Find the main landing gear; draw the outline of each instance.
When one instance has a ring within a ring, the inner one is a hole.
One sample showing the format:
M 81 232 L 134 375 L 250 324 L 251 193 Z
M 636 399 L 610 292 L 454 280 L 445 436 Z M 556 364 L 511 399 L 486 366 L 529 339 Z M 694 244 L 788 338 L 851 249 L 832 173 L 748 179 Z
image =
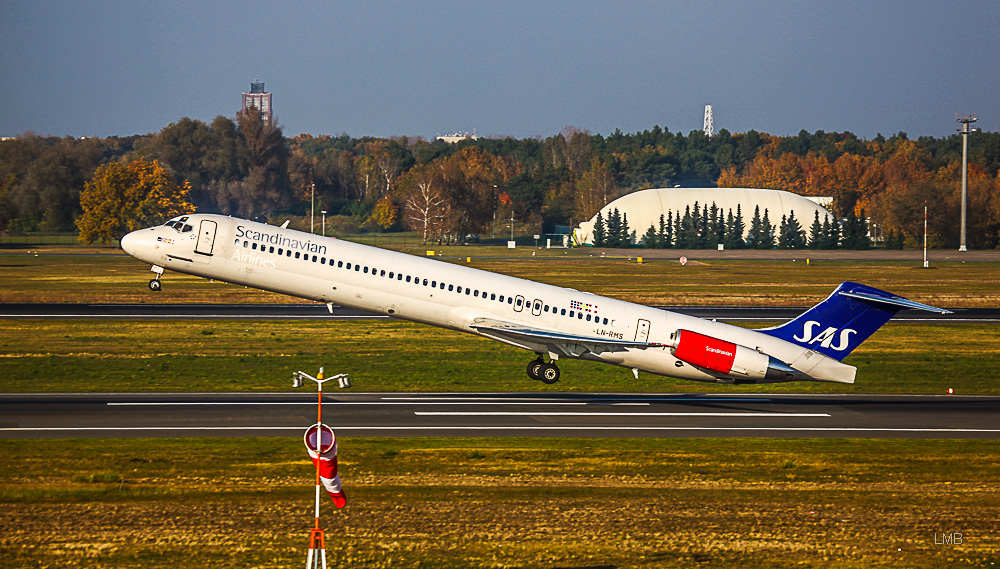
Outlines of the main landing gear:
M 531 379 L 540 381 L 546 384 L 555 384 L 559 379 L 560 375 L 560 371 L 558 367 L 555 363 L 545 363 L 540 354 L 537 359 L 530 362 L 527 367 L 527 374 Z

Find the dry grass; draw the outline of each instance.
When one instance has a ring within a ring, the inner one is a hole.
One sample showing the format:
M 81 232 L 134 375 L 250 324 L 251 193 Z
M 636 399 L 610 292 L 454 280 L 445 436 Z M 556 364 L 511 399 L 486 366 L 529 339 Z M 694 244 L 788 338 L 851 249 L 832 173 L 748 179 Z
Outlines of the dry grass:
M 346 510 L 336 511 L 324 504 L 329 553 L 336 567 L 676 567 L 705 566 L 784 567 L 800 563 L 833 567 L 898 567 L 986 566 L 998 560 L 1000 500 L 995 492 L 997 472 L 988 441 L 652 440 L 407 439 L 342 439 L 342 474 L 351 502 Z M 33 567 L 59 564 L 86 567 L 184 566 L 189 567 L 301 567 L 311 522 L 312 472 L 295 438 L 241 440 L 166 440 L 4 442 L 9 464 L 0 481 L 0 555 L 5 567 Z M 87 483 L 74 476 L 96 466 L 115 469 L 123 475 L 123 483 Z M 946 531 L 963 533 L 963 543 L 946 546 L 936 543 Z M 93 456 L 57 463 L 32 458 L 50 454 Z

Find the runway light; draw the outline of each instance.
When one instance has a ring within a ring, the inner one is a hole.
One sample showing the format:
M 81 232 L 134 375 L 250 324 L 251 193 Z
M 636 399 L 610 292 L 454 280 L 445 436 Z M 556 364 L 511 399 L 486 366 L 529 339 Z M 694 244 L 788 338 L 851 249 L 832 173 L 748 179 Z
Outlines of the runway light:
M 947 392 L 950 394 L 954 394 L 954 389 L 952 388 L 948 388 Z

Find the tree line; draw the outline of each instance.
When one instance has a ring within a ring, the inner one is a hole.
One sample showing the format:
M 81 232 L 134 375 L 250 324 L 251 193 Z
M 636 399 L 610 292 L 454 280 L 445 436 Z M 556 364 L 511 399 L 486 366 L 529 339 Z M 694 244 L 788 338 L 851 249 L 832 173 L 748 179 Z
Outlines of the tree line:
M 686 206 L 683 216 L 672 211 L 660 215 L 659 222 L 650 226 L 639 239 L 629 226 L 627 216 L 614 207 L 605 220 L 602 212 L 598 212 L 593 228 L 593 245 L 597 247 L 620 248 L 637 247 L 664 249 L 715 249 L 721 244 L 725 250 L 740 249 L 848 249 L 861 250 L 871 248 L 872 242 L 864 217 L 855 216 L 851 211 L 842 222 L 833 221 L 826 215 L 821 223 L 818 211 L 807 234 L 793 212 L 783 216 L 777 227 L 770 220 L 769 210 L 765 208 L 762 215 L 758 205 L 747 229 L 740 205 L 734 210 L 724 211 L 713 202 L 711 206 L 702 208 L 696 201 L 693 206 Z M 886 239 L 886 246 L 896 248 L 897 242 L 893 235 L 892 241 Z
M 960 190 L 961 136 L 908 138 L 905 133 L 865 141 L 850 133 L 800 132 L 798 136 L 780 137 L 754 131 L 733 134 L 723 129 L 712 138 L 697 130 L 685 135 L 658 126 L 639 132 L 602 135 L 571 127 L 549 137 L 468 139 L 453 145 L 417 137 L 355 138 L 345 134 L 285 137 L 280 127 L 259 119 L 259 113 L 241 113 L 233 118 L 219 116 L 208 123 L 185 117 L 155 133 L 125 137 L 73 139 L 26 134 L 0 142 L 0 232 L 75 231 L 84 214 L 81 196 L 101 166 L 109 164 L 155 163 L 173 178 L 180 201 L 200 210 L 263 219 L 307 214 L 313 201 L 335 232 L 413 230 L 428 240 L 462 240 L 474 234 L 507 234 L 512 218 L 518 232 L 550 232 L 553 226 L 573 226 L 590 219 L 616 197 L 641 189 L 678 186 L 779 188 L 803 195 L 833 197 L 833 210 L 842 228 L 848 217 L 868 218 L 893 245 L 916 247 L 922 242 L 924 204 L 930 208 L 931 246 L 957 246 Z M 992 249 L 1000 245 L 1000 133 L 970 133 L 968 246 Z M 685 214 L 675 211 L 672 221 L 679 237 Z M 778 222 L 774 242 L 780 244 L 783 233 Z M 698 223 L 712 218 L 702 207 Z

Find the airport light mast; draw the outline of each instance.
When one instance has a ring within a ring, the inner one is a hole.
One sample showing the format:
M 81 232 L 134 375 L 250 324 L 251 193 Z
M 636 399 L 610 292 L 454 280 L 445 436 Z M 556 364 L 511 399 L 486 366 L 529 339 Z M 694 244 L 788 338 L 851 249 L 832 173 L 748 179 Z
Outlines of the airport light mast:
M 960 242 L 959 252 L 963 252 L 967 251 L 966 243 L 967 223 L 967 179 L 968 175 L 967 160 L 967 154 L 968 134 L 977 129 L 970 129 L 970 124 L 977 121 L 976 114 L 966 115 L 962 115 L 956 114 L 956 121 L 962 123 L 962 127 L 957 130 L 962 137 L 963 144 L 962 161 L 962 182 L 961 205 Z

